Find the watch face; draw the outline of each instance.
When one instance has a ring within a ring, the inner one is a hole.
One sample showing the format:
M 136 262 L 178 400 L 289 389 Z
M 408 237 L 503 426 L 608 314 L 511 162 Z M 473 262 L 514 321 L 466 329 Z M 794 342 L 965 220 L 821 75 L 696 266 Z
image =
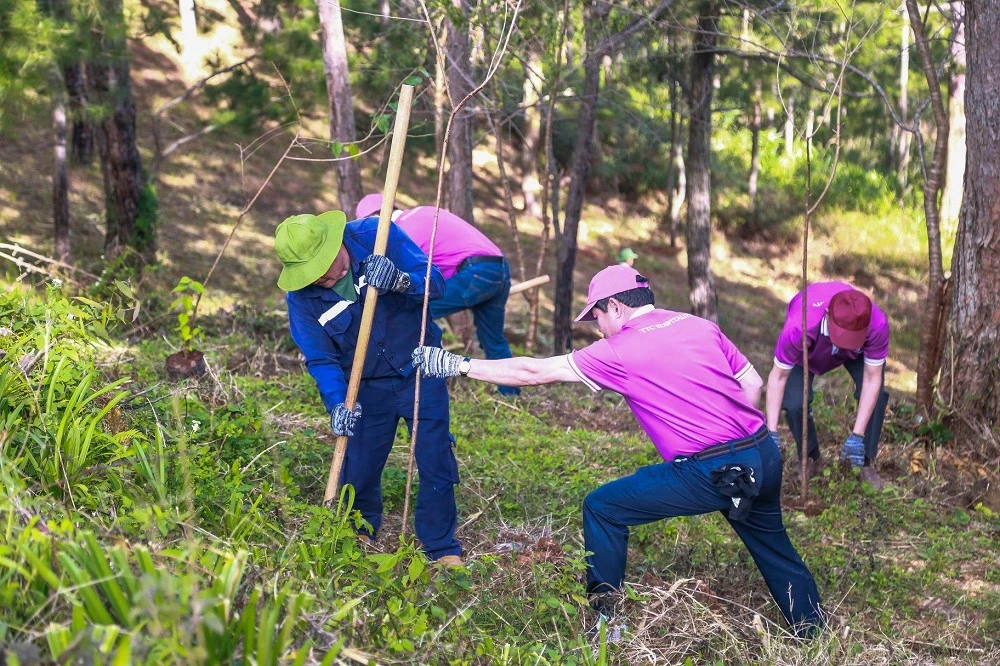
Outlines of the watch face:
M 459 373 L 464 376 L 468 374 L 471 369 L 471 363 L 468 359 L 464 359 L 458 364 Z

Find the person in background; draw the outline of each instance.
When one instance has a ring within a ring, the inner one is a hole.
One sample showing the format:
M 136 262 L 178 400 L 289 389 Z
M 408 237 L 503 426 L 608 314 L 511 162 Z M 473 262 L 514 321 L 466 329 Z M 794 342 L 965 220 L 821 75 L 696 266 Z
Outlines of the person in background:
M 635 260 L 640 256 L 629 247 L 626 247 L 619 251 L 617 256 L 617 260 L 620 265 L 625 265 L 633 268 Z
M 305 214 L 288 217 L 275 230 L 275 250 L 283 266 L 277 285 L 286 293 L 291 336 L 300 349 L 330 417 L 334 434 L 349 437 L 340 482 L 355 487 L 354 507 L 372 527 L 358 533 L 369 542 L 381 527 L 383 507 L 381 478 L 401 417 L 411 430 L 417 376 L 410 362 L 411 349 L 419 343 L 424 290 L 435 300 L 444 292 L 444 279 L 435 267 L 425 284 L 427 257 L 403 232 L 391 224 L 384 257 L 373 253 L 378 224 L 377 218 L 349 222 L 340 210 L 317 215 Z M 414 517 L 415 531 L 428 557 L 446 565 L 461 565 L 461 546 L 455 537 L 457 514 L 454 487 L 458 482 L 458 469 L 449 428 L 449 396 L 445 380 L 423 377 L 421 385 L 420 426 L 415 455 L 420 478 Z M 355 408 L 344 405 L 367 291 L 365 284 L 380 290 Z M 433 321 L 428 321 L 425 340 L 427 345 L 440 346 L 441 331 Z
M 508 341 L 504 334 L 505 312 L 511 284 L 510 267 L 501 250 L 477 228 L 446 209 L 440 209 L 434 247 L 433 262 L 445 279 L 445 291 L 442 297 L 430 302 L 431 315 L 437 319 L 468 309 L 472 314 L 480 345 L 487 359 L 504 359 L 512 356 Z M 435 212 L 434 206 L 419 206 L 408 210 L 394 210 L 392 220 L 428 255 Z M 355 209 L 358 219 L 377 214 L 381 208 L 383 198 L 381 194 L 374 193 L 364 196 Z M 518 387 L 499 386 L 501 395 L 514 396 L 521 394 Z
M 821 460 L 816 428 L 812 416 L 813 378 L 843 366 L 853 379 L 858 408 L 853 426 L 842 447 L 840 459 L 860 469 L 860 478 L 876 489 L 883 488 L 883 482 L 874 466 L 889 396 L 884 387 L 885 366 L 889 351 L 890 328 L 886 316 L 867 296 L 848 284 L 839 282 L 824 282 L 808 285 L 806 293 L 809 384 L 807 420 L 808 436 L 808 472 L 811 476 L 818 468 Z M 773 367 L 768 377 L 766 403 L 767 426 L 775 437 L 780 410 L 784 410 L 788 426 L 796 442 L 796 451 L 801 455 L 804 411 L 803 400 L 803 364 L 802 305 L 803 294 L 799 292 L 789 303 L 785 322 L 776 344 Z
M 749 550 L 782 614 L 799 636 L 812 636 L 825 620 L 814 578 L 791 542 L 783 524 L 780 500 L 782 460 L 778 444 L 765 427 L 764 416 L 757 407 L 763 382 L 748 360 L 713 322 L 687 314 L 656 308 L 648 280 L 629 266 L 614 265 L 599 272 L 590 283 L 587 305 L 576 320 L 595 320 L 604 338 L 571 354 L 543 359 L 469 360 L 433 346 L 413 350 L 414 363 L 431 377 L 463 376 L 499 384 L 536 385 L 557 382 L 581 382 L 596 392 L 604 388 L 621 394 L 664 461 L 598 487 L 585 498 L 583 506 L 584 543 L 588 554 L 587 591 L 593 606 L 604 616 L 612 612 L 624 582 L 630 527 L 672 517 L 721 512 Z

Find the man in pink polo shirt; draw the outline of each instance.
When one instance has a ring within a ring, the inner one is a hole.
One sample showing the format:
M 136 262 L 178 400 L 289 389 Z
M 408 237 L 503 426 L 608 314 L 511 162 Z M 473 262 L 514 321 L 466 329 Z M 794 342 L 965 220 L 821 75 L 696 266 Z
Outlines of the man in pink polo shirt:
M 504 333 L 505 311 L 511 285 L 510 268 L 502 252 L 491 240 L 475 227 L 446 209 L 439 209 L 438 228 L 434 244 L 433 262 L 445 279 L 445 294 L 440 298 L 430 302 L 431 316 L 438 319 L 466 309 L 472 312 L 480 345 L 487 359 L 503 359 L 511 357 L 511 351 Z M 431 206 L 419 206 L 408 210 L 394 210 L 392 220 L 429 256 L 435 208 Z M 356 216 L 362 218 L 379 213 L 382 203 L 382 194 L 367 194 L 356 207 Z M 512 396 L 521 393 L 518 387 L 499 386 L 500 394 Z
M 853 427 L 842 448 L 840 459 L 860 468 L 861 479 L 877 489 L 883 488 L 883 482 L 874 467 L 889 395 L 884 388 L 884 371 L 889 349 L 889 323 L 884 313 L 865 295 L 848 284 L 840 282 L 822 282 L 807 286 L 807 324 L 809 377 L 808 450 L 810 473 L 817 468 L 821 458 L 816 430 L 811 413 L 813 378 L 842 366 L 849 372 L 854 382 L 858 409 Z M 767 426 L 775 437 L 780 410 L 785 410 L 786 419 L 797 445 L 795 450 L 801 455 L 803 417 L 803 370 L 802 297 L 801 291 L 789 303 L 785 322 L 775 348 L 774 365 L 768 379 L 766 406 Z
M 778 446 L 765 428 L 763 415 L 757 408 L 763 381 L 746 358 L 714 323 L 691 315 L 656 308 L 648 281 L 627 264 L 602 269 L 591 281 L 587 305 L 576 320 L 595 320 L 605 338 L 571 354 L 544 359 L 525 358 L 491 361 L 465 359 L 438 348 L 422 347 L 414 351 L 414 363 L 431 377 L 465 376 L 506 385 L 534 385 L 558 382 L 582 382 L 593 390 L 607 389 L 621 393 L 664 461 L 597 488 L 586 497 L 583 507 L 583 530 L 588 557 L 587 590 L 596 608 L 606 615 L 610 601 L 623 585 L 630 527 L 676 516 L 722 512 L 751 553 L 784 617 L 800 635 L 809 635 L 824 622 L 815 580 L 788 538 L 782 520 L 780 500 L 782 461 Z

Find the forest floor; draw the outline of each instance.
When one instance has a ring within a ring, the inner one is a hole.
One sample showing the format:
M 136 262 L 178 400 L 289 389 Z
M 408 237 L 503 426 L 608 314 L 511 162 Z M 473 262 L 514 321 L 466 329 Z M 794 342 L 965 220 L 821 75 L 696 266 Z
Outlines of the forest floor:
M 834 463 L 812 480 L 803 506 L 791 452 L 786 457 L 784 493 L 788 530 L 816 577 L 834 619 L 822 639 L 804 644 L 783 633 L 779 615 L 746 551 L 719 515 L 676 519 L 637 528 L 631 537 L 624 638 L 600 654 L 611 663 L 998 663 L 1000 659 L 1000 497 L 995 488 L 997 467 L 956 453 L 943 424 L 913 425 L 912 409 L 925 252 L 921 235 L 901 219 L 876 219 L 853 211 L 821 210 L 811 244 L 810 279 L 844 279 L 868 290 L 890 318 L 893 336 L 887 382 L 893 395 L 878 464 L 889 488 L 877 494 Z M 582 551 L 579 508 L 585 494 L 600 484 L 656 461 L 655 453 L 618 395 L 591 396 L 583 387 L 540 387 L 511 402 L 482 386 L 455 385 L 452 392 L 452 417 L 461 471 L 459 532 L 470 567 L 452 576 L 449 595 L 466 634 L 468 655 L 487 654 L 482 663 L 595 663 L 585 631 L 595 619 L 581 601 Z M 161 312 L 142 337 L 125 340 L 113 375 L 130 376 L 136 393 L 147 389 L 185 404 L 176 426 L 197 433 L 197 418 L 213 433 L 241 408 L 263 415 L 257 428 L 270 447 L 255 473 L 272 486 L 236 481 L 243 494 L 234 515 L 253 521 L 222 536 L 229 543 L 264 550 L 295 542 L 302 525 L 289 515 L 246 509 L 267 490 L 311 505 L 320 501 L 332 445 L 317 392 L 289 339 L 273 250 L 273 229 L 286 215 L 336 208 L 335 176 L 328 163 L 285 162 L 245 218 L 207 288 L 202 347 L 214 372 L 206 382 L 164 385 L 162 360 L 178 346 Z M 160 212 L 158 260 L 138 287 L 141 296 L 164 303 L 180 276 L 203 279 L 240 213 L 286 148 L 289 134 L 275 135 L 241 163 L 240 150 L 254 139 L 219 130 L 166 161 L 157 178 Z M 716 236 L 712 242 L 721 327 L 765 376 L 787 302 L 798 288 L 802 261 L 796 244 Z M 582 306 L 588 279 L 626 245 L 640 253 L 635 266 L 650 278 L 661 307 L 687 310 L 685 257 L 658 226 L 664 201 L 593 196 L 584 210 L 575 280 L 576 306 Z M 45 254 L 51 251 L 51 216 L 47 122 L 38 119 L 0 140 L 0 237 Z M 100 170 L 94 166 L 71 171 L 73 253 L 86 268 L 98 264 L 102 240 Z M 150 109 L 184 91 L 177 62 L 161 52 L 136 50 L 134 64 L 143 158 L 151 157 Z M 476 151 L 476 222 L 514 258 L 514 247 L 491 143 Z M 833 460 L 852 419 L 854 402 L 845 372 L 819 379 L 815 409 L 824 455 Z M 369 557 L 391 552 L 400 528 L 409 437 L 401 430 L 384 477 L 387 525 Z M 398 199 L 403 206 L 433 203 L 436 180 L 433 156 L 410 151 Z M 527 265 L 534 266 L 541 231 L 540 222 L 522 214 L 518 219 Z M 528 306 L 515 296 L 507 325 L 516 349 L 523 349 Z M 172 119 L 190 132 L 208 113 L 193 104 Z M 407 659 L 374 640 L 363 646 L 381 662 Z M 447 662 L 430 641 L 419 647 L 417 661 Z M 381 188 L 379 167 L 363 163 L 366 187 Z M 543 289 L 543 322 L 550 320 L 552 284 Z M 503 661 L 491 642 L 521 646 Z M 204 443 L 211 450 L 232 446 L 222 434 Z M 322 137 L 325 120 L 316 116 L 305 127 Z M 551 328 L 543 325 L 539 339 L 545 349 Z M 551 251 L 543 272 L 555 273 Z M 582 343 L 593 336 L 580 326 Z

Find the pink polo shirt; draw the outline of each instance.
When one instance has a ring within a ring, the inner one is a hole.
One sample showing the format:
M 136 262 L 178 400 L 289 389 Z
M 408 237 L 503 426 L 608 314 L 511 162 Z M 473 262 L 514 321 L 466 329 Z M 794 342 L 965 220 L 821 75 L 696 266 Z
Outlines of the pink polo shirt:
M 605 388 L 621 394 L 665 461 L 694 454 L 712 445 L 752 435 L 764 425 L 763 414 L 750 403 L 738 380 L 753 366 L 714 323 L 686 313 L 641 308 L 617 335 L 599 341 L 568 356 L 570 364 L 583 382 L 595 391 Z
M 864 345 L 856 350 L 840 349 L 832 344 L 828 333 L 827 312 L 830 300 L 836 293 L 853 289 L 850 284 L 839 282 L 824 282 L 807 285 L 807 328 L 809 344 L 809 370 L 811 374 L 821 375 L 863 355 L 865 364 L 876 366 L 885 364 L 889 350 L 889 323 L 884 313 L 873 303 L 869 330 Z M 776 366 L 788 370 L 797 365 L 802 365 L 802 292 L 790 299 L 785 322 L 776 344 L 774 361 Z
M 473 256 L 503 256 L 502 251 L 479 230 L 456 215 L 445 209 L 440 209 L 438 219 L 438 230 L 435 238 L 433 264 L 437 266 L 446 280 L 453 276 L 464 259 Z M 421 206 L 400 212 L 393 221 L 427 254 L 429 250 L 434 218 L 434 206 Z

